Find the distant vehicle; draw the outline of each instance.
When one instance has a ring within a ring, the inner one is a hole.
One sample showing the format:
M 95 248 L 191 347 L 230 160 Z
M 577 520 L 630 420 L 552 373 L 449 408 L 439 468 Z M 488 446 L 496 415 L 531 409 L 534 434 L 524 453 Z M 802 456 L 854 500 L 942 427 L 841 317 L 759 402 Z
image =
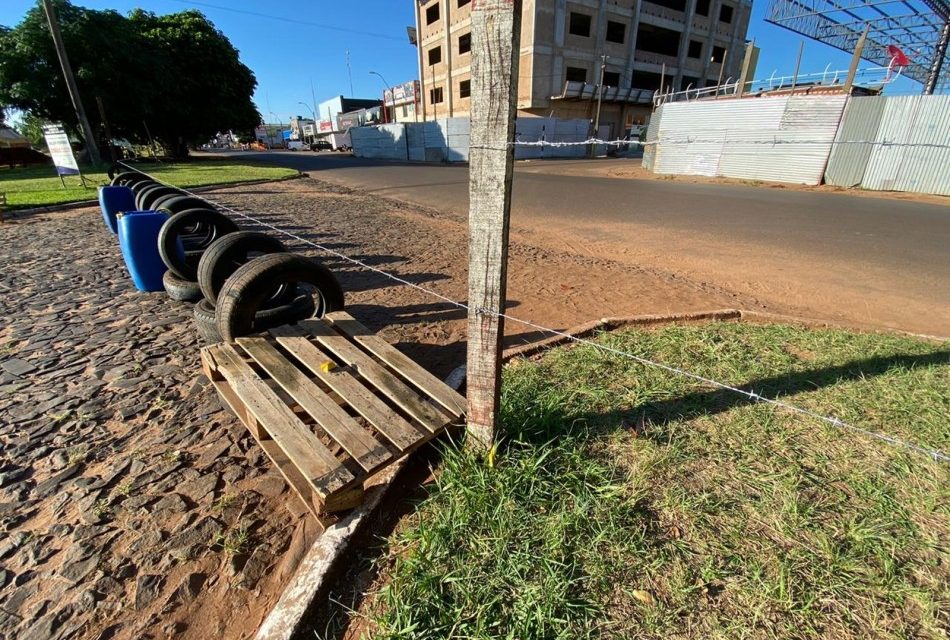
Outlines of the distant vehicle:
M 324 139 L 319 139 L 311 143 L 310 147 L 311 151 L 318 152 L 322 150 L 332 150 L 333 148 L 331 144 L 328 140 Z
M 286 148 L 291 151 L 296 151 L 307 150 L 308 146 L 304 142 L 300 141 L 289 140 L 286 144 Z
M 348 151 L 352 149 L 352 144 L 349 130 L 344 133 L 332 133 L 326 137 L 334 151 Z

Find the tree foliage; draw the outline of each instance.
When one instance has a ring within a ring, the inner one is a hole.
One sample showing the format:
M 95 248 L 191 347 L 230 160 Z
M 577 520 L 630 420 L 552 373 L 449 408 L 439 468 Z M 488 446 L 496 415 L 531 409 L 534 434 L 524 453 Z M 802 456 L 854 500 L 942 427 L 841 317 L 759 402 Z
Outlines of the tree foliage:
M 100 11 L 74 6 L 67 0 L 54 0 L 67 53 L 90 121 L 102 138 L 103 130 L 96 98 L 101 98 L 113 135 L 139 142 L 147 141 L 146 129 L 177 155 L 187 153 L 187 145 L 202 142 L 221 130 L 250 131 L 261 119 L 251 99 L 257 82 L 251 70 L 240 61 L 238 53 L 226 36 L 199 12 L 192 10 L 161 16 L 137 9 L 127 17 L 113 11 Z M 12 28 L 0 27 L 0 107 L 17 108 L 43 120 L 62 122 L 77 135 L 76 119 L 42 7 L 38 6 L 28 12 L 21 23 Z

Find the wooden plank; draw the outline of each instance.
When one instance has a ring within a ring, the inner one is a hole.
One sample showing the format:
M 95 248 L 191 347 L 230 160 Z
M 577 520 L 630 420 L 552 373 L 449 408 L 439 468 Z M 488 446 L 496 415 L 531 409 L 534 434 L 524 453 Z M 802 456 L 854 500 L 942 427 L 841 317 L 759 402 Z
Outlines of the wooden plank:
M 248 428 L 252 435 L 290 486 L 315 516 L 319 517 L 320 511 L 317 502 L 319 498 L 308 482 L 293 465 L 284 453 L 273 440 L 262 440 L 257 437 L 253 430 Z M 215 387 L 231 408 L 239 416 L 243 407 L 227 380 L 219 380 L 214 382 Z
M 309 320 L 298 323 L 302 328 L 314 336 L 319 343 L 348 364 L 355 368 L 358 374 L 395 402 L 400 407 L 421 423 L 431 432 L 436 432 L 444 428 L 449 422 L 448 418 L 372 358 L 322 320 Z
M 391 457 L 388 449 L 376 440 L 299 369 L 290 362 L 263 337 L 238 338 L 238 344 L 332 437 L 367 473 L 385 464 Z
M 469 236 L 468 339 L 467 346 L 468 444 L 486 449 L 494 443 L 499 413 L 502 341 L 506 300 L 508 249 L 514 150 L 515 119 L 518 91 L 521 10 L 522 0 L 482 0 L 472 4 L 471 125 Z
M 354 477 L 332 454 L 328 449 L 253 371 L 250 367 L 229 344 L 220 344 L 215 350 L 214 357 L 219 366 L 219 370 L 230 383 L 235 393 L 253 415 L 263 426 L 302 474 L 310 481 L 322 499 L 356 481 Z
M 348 372 L 339 370 L 321 371 L 321 364 L 330 359 L 328 355 L 324 353 L 306 337 L 305 333 L 297 327 L 281 326 L 269 331 L 285 349 L 291 353 L 323 382 L 348 402 L 350 406 L 369 422 L 401 451 L 409 449 L 427 434 L 408 422 L 378 398 Z
M 330 321 L 339 330 L 352 338 L 361 346 L 387 364 L 406 379 L 417 386 L 456 417 L 464 415 L 466 408 L 466 399 L 420 365 L 374 333 L 344 311 L 329 313 L 325 319 Z

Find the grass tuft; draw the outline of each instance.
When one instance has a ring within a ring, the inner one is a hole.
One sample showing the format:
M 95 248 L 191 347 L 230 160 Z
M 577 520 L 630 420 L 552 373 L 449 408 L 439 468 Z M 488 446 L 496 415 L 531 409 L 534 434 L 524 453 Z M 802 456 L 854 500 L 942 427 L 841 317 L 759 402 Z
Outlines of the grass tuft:
M 554 350 L 537 362 L 514 362 L 505 369 L 502 415 L 507 434 L 493 453 L 492 464 L 457 445 L 447 446 L 439 481 L 415 514 L 388 541 L 388 580 L 370 607 L 375 636 L 381 638 L 859 638 L 944 638 L 949 627 L 950 467 L 914 453 L 671 376 L 587 346 Z M 776 326 L 721 323 L 599 335 L 602 343 L 938 449 L 947 450 L 950 438 L 950 349 L 910 338 Z

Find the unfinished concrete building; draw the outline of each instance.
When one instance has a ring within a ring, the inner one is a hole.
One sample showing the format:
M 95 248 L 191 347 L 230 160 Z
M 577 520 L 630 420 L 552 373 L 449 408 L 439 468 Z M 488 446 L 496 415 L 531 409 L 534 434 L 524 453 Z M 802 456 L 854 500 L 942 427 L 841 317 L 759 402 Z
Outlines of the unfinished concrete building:
M 603 77 L 602 135 L 620 136 L 633 124 L 642 124 L 650 111 L 650 95 L 662 85 L 668 89 L 709 86 L 739 75 L 752 5 L 749 0 L 523 0 L 518 114 L 565 118 L 593 118 L 603 56 L 607 56 Z M 422 92 L 420 114 L 426 120 L 469 115 L 471 84 L 471 0 L 413 0 L 416 9 L 419 73 Z

